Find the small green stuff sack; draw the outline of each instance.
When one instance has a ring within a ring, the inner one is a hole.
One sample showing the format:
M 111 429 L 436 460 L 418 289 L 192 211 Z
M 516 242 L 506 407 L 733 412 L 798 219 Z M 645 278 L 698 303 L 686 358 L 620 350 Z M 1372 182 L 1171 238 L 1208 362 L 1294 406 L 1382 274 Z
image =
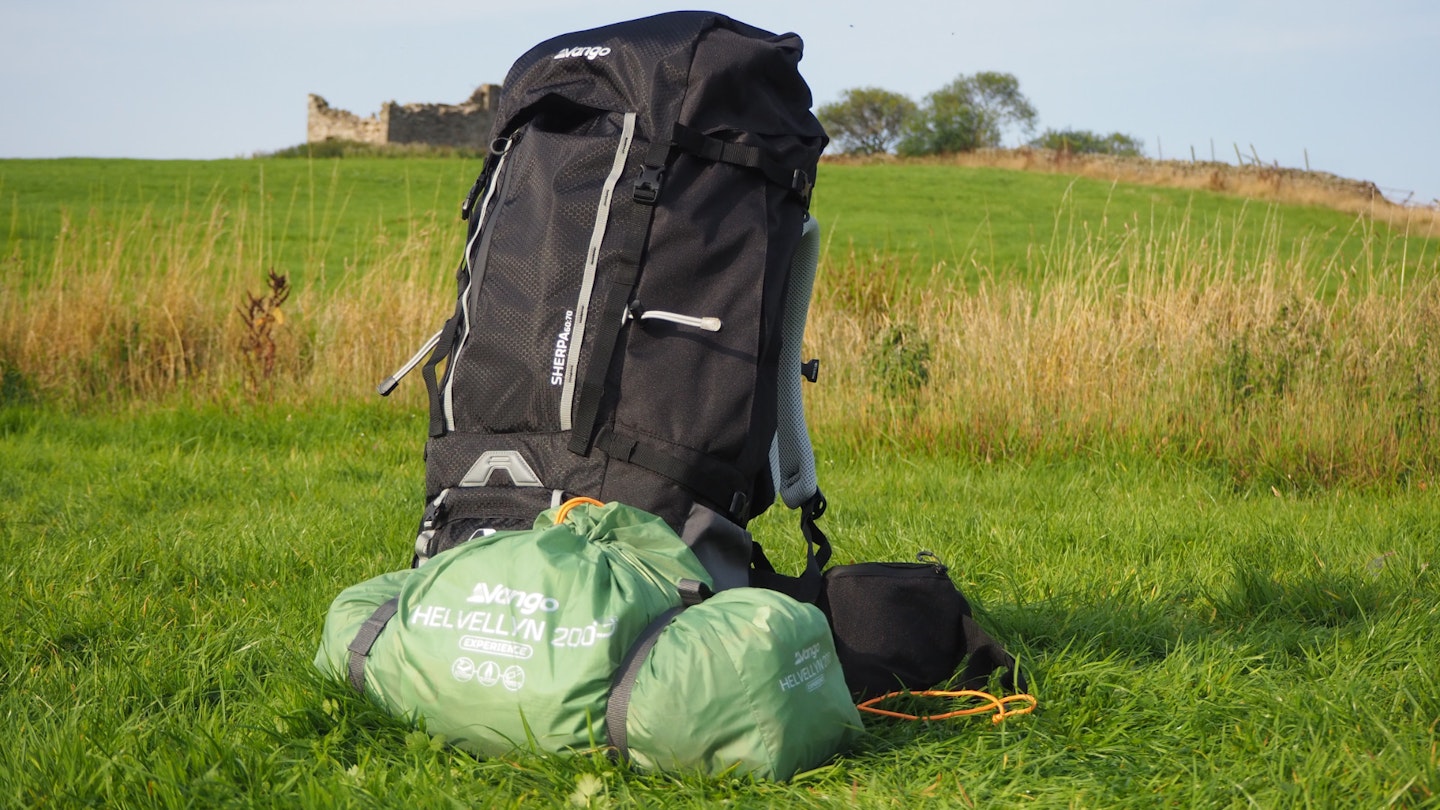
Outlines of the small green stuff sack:
M 818 766 L 849 746 L 863 725 L 851 699 L 826 619 L 816 607 L 760 587 L 725 590 L 679 613 L 660 633 L 647 657 L 637 667 L 623 736 L 630 756 L 641 767 L 660 770 L 696 770 L 713 774 L 729 770 L 784 781 L 798 772 Z

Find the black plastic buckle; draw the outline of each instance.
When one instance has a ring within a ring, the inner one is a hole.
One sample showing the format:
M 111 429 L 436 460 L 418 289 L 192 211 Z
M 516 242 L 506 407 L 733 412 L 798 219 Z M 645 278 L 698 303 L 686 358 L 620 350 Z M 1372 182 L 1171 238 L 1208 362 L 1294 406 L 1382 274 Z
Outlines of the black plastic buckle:
M 422 515 L 421 526 L 421 531 L 432 531 L 436 528 L 442 517 L 444 509 L 443 502 L 437 502 L 433 501 L 428 504 Z
M 796 169 L 793 173 L 791 181 L 791 189 L 800 199 L 807 209 L 810 203 L 813 188 L 813 184 L 809 177 L 801 170 Z
M 820 519 L 824 514 L 827 508 L 828 503 L 822 492 L 817 489 L 816 494 L 803 506 L 804 512 L 803 517 L 812 522 Z
M 819 374 L 820 364 L 820 360 L 815 358 L 801 364 L 801 371 L 802 377 L 812 383 L 817 383 Z
M 482 186 L 486 178 L 486 171 L 482 170 L 462 203 L 460 210 L 460 219 L 467 222 L 477 201 L 480 194 Z
M 742 492 L 736 492 L 732 498 L 729 511 L 731 516 L 737 518 L 737 522 L 742 522 L 749 505 L 749 496 Z
M 659 196 L 665 167 L 642 166 L 640 175 L 634 185 L 633 198 L 636 202 L 646 205 L 655 205 Z

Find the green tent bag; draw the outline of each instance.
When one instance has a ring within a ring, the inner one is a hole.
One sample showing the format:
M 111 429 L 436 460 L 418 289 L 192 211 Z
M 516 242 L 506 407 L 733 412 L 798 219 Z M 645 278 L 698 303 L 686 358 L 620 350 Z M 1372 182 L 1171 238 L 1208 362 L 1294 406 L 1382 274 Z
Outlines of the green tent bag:
M 850 745 L 863 726 L 840 667 L 827 620 L 818 608 L 762 588 L 736 588 L 718 593 L 702 603 L 685 609 L 666 624 L 641 662 L 630 662 L 629 710 L 611 703 L 608 723 L 612 743 L 641 767 L 660 770 L 696 770 L 713 774 L 728 770 L 781 781 L 821 764 Z
M 428 730 L 471 752 L 493 757 L 521 747 L 556 752 L 605 744 L 604 709 L 613 673 L 633 642 L 651 621 L 681 601 L 675 584 L 684 578 L 709 584 L 709 577 L 694 555 L 660 518 L 620 504 L 574 507 L 563 524 L 555 525 L 557 509 L 542 513 L 532 530 L 500 533 L 470 541 L 436 557 L 422 568 L 388 573 L 347 589 L 331 604 L 315 664 L 323 670 L 345 677 L 397 717 L 424 717 Z
M 315 665 L 342 678 L 400 718 L 424 719 L 428 730 L 473 753 L 495 757 L 517 749 L 563 752 L 610 745 L 645 769 L 744 773 L 781 780 L 818 765 L 846 747 L 862 725 L 838 664 L 827 621 L 818 609 L 773 591 L 741 587 L 710 596 L 708 575 L 688 547 L 661 519 L 629 506 L 567 505 L 537 517 L 534 529 L 480 537 L 438 555 L 421 568 L 387 573 L 343 591 L 330 607 Z

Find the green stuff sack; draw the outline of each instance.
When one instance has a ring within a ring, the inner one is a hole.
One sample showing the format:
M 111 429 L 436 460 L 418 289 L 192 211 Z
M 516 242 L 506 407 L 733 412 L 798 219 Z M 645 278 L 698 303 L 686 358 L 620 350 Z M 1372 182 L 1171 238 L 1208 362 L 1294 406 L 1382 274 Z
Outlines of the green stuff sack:
M 713 774 L 729 770 L 782 781 L 821 764 L 848 747 L 863 727 L 839 664 L 827 620 L 818 609 L 774 591 L 757 588 L 738 588 L 720 592 L 700 604 L 684 609 L 658 634 L 648 654 L 634 665 L 628 707 L 611 706 L 611 741 L 644 769 L 700 771 Z
M 621 504 L 576 506 L 558 526 L 556 509 L 541 514 L 532 530 L 499 533 L 477 538 L 437 556 L 421 568 L 385 574 L 345 590 L 330 607 L 315 664 L 347 680 L 398 717 L 424 717 L 428 731 L 478 755 L 497 756 L 518 748 L 559 752 L 605 744 L 605 707 L 614 671 L 647 624 L 681 601 L 676 585 L 682 578 L 710 584 L 709 576 L 693 554 L 661 519 Z

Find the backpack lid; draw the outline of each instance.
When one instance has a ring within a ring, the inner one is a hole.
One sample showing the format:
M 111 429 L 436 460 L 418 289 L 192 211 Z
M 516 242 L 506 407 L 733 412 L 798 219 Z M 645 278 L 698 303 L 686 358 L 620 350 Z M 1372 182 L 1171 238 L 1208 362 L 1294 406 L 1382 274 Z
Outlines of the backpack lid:
M 803 50 L 802 38 L 792 33 L 778 35 L 713 12 L 685 11 L 662 14 L 557 36 L 537 45 L 518 59 L 507 75 L 492 137 L 503 137 L 526 119 L 530 111 L 558 96 L 583 107 L 637 113 L 637 134 L 645 140 L 663 139 L 677 121 L 702 131 L 730 130 L 742 132 L 791 133 L 819 141 L 816 157 L 826 141 L 824 131 L 810 111 L 813 97 L 797 69 Z

